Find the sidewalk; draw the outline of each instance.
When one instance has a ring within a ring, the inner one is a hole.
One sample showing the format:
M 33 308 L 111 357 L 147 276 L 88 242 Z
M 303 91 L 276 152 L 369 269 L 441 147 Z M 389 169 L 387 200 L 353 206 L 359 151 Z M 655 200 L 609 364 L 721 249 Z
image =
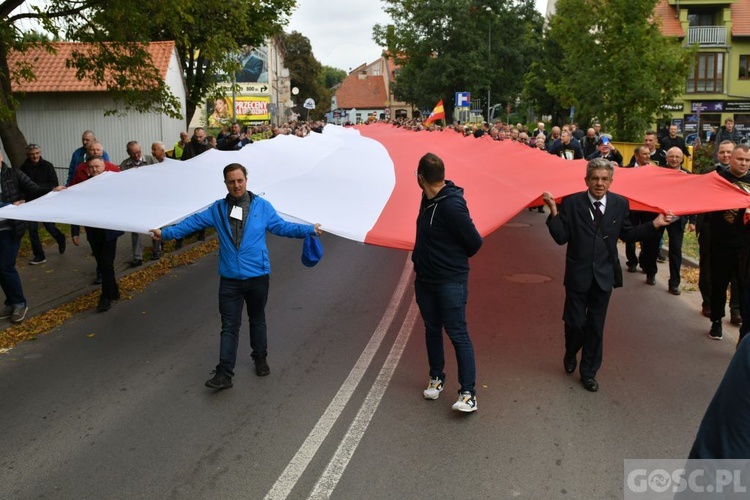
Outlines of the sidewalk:
M 27 318 L 43 313 L 88 293 L 100 290 L 101 285 L 94 285 L 96 263 L 85 235 L 81 234 L 80 246 L 76 247 L 68 235 L 66 253 L 59 255 L 57 244 L 45 247 L 46 263 L 39 265 L 29 265 L 30 256 L 17 258 L 17 266 L 29 308 Z M 143 268 L 157 261 L 145 261 L 142 266 L 132 268 L 129 264 L 132 259 L 131 239 L 130 232 L 118 238 L 117 251 L 115 261 L 115 269 L 118 280 L 124 276 Z M 144 248 L 149 248 L 147 237 L 143 235 Z M 4 322 L 0 324 L 1 330 L 12 324 Z M 186 244 L 185 248 L 192 246 Z

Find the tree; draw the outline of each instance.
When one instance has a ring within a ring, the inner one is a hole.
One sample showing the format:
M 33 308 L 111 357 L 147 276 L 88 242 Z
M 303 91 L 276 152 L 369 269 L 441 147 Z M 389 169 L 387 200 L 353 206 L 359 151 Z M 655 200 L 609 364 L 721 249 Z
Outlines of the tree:
M 619 140 L 640 141 L 645 130 L 651 127 L 662 105 L 672 102 L 683 93 L 693 55 L 692 51 L 684 49 L 676 38 L 665 37 L 661 34 L 658 18 L 654 18 L 654 9 L 659 0 L 560 0 L 556 6 L 556 14 L 550 21 L 549 37 L 560 47 L 561 72 L 557 81 L 548 81 L 547 86 L 556 99 L 565 104 L 575 106 L 577 115 L 583 117 L 597 117 Z
M 560 55 L 562 51 L 554 39 L 548 36 L 544 36 L 541 42 L 542 49 L 538 55 L 533 59 L 525 76 L 525 86 L 522 94 L 524 99 L 530 102 L 534 107 L 538 115 L 551 115 L 553 124 L 561 124 L 567 118 L 569 107 L 560 102 L 552 92 L 553 83 L 560 81 L 562 72 Z
M 237 55 L 247 46 L 258 47 L 271 36 L 281 34 L 287 19 L 296 5 L 296 0 L 225 0 L 209 3 L 199 0 L 184 0 L 170 15 L 150 24 L 153 40 L 174 40 L 182 63 L 188 91 L 186 107 L 188 121 L 192 117 L 197 106 L 209 95 L 219 96 L 224 89 L 220 90 L 218 83 L 231 81 L 231 76 L 241 68 Z
M 330 108 L 330 102 L 331 94 L 321 81 L 325 76 L 323 66 L 314 56 L 309 39 L 297 31 L 282 35 L 283 43 L 286 48 L 285 65 L 289 70 L 290 74 L 291 85 L 299 89 L 294 108 L 296 113 L 306 116 L 308 112 L 301 106 L 307 98 L 312 98 L 316 104 L 316 108 L 309 113 L 311 119 L 320 119 Z
M 452 116 L 453 94 L 458 91 L 470 91 L 474 97 L 486 96 L 489 88 L 492 93 L 492 104 L 499 103 L 504 105 L 514 102 L 523 87 L 523 75 L 537 49 L 543 22 L 532 0 L 501 1 L 497 0 L 386 0 L 384 9 L 393 21 L 393 26 L 375 25 L 372 35 L 378 44 L 388 49 L 402 68 L 394 85 L 395 97 L 417 107 L 431 109 L 440 98 L 444 102 L 448 119 Z
M 31 63 L 23 62 L 10 68 L 8 62 L 10 53 L 23 53 L 34 47 L 43 47 L 53 50 L 48 38 L 87 43 L 85 50 L 77 51 L 66 64 L 76 69 L 78 78 L 88 78 L 107 86 L 109 92 L 125 111 L 159 112 L 174 117 L 180 117 L 180 104 L 167 88 L 149 56 L 146 43 L 150 41 L 174 40 L 182 63 L 188 89 L 187 117 L 192 116 L 197 105 L 210 93 L 216 91 L 221 75 L 231 74 L 239 68 L 239 60 L 231 56 L 247 45 L 259 45 L 267 37 L 279 32 L 295 4 L 296 0 L 225 0 L 208 5 L 200 0 L 160 0 L 156 2 L 143 2 L 135 0 L 48 0 L 41 7 L 37 1 L 8 0 L 0 4 L 0 138 L 12 163 L 21 162 L 24 158 L 25 139 L 17 124 L 16 116 L 17 102 L 11 91 L 11 82 L 35 79 Z M 37 25 L 41 34 L 26 34 L 22 28 L 31 23 Z
M 53 52 L 49 38 L 89 43 L 87 49 L 78 51 L 66 64 L 76 69 L 78 78 L 88 77 L 107 87 L 113 97 L 126 110 L 155 111 L 179 117 L 179 103 L 169 92 L 153 64 L 145 44 L 149 39 L 147 27 L 156 19 L 180 5 L 179 0 L 165 0 L 145 4 L 132 0 L 50 0 L 41 7 L 36 1 L 10 0 L 0 3 L 0 139 L 12 164 L 17 164 L 24 160 L 25 138 L 17 123 L 16 113 L 18 102 L 12 92 L 12 82 L 35 79 L 32 63 L 14 57 L 15 64 L 9 64 L 10 56 L 26 53 L 29 49 L 43 47 Z M 31 23 L 36 24 L 42 33 L 26 33 L 21 29 Z
M 339 84 L 346 78 L 347 72 L 344 70 L 325 65 L 324 65 L 319 79 L 319 83 L 322 87 L 326 89 L 330 89 Z

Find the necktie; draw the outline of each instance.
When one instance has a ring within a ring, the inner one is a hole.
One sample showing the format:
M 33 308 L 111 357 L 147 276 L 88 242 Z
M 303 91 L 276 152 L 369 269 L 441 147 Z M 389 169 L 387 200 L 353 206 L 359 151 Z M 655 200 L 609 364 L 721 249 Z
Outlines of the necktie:
M 601 211 L 601 207 L 602 203 L 599 201 L 595 201 L 594 204 L 595 209 L 594 214 L 594 221 L 597 226 L 599 226 L 603 216 L 603 212 Z

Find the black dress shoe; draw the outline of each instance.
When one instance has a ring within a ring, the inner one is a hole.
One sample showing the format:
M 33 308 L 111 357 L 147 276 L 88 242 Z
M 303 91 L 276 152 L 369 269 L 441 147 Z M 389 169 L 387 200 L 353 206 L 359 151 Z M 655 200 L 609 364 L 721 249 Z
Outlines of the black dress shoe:
M 655 275 L 647 275 L 646 284 L 648 285 L 655 286 L 656 282 L 655 279 Z
M 569 356 L 565 355 L 564 360 L 563 359 L 565 372 L 568 374 L 572 374 L 575 370 L 577 366 L 577 361 L 575 356 Z
M 581 380 L 583 387 L 587 390 L 591 392 L 597 392 L 599 388 L 598 382 L 594 378 L 590 377 L 582 377 Z
M 637 266 L 633 265 L 627 267 L 628 272 L 632 273 L 636 273 L 637 271 Z
M 730 323 L 734 325 L 741 325 L 742 321 L 741 314 L 737 311 L 731 311 L 730 314 Z
M 259 357 L 255 359 L 255 363 L 256 375 L 260 377 L 266 376 L 270 374 L 270 368 L 265 357 Z
M 669 293 L 673 294 L 674 295 L 680 295 L 681 293 L 681 289 L 680 291 L 679 287 L 669 287 Z
M 105 312 L 111 309 L 112 302 L 109 298 L 101 297 L 97 306 L 97 311 L 100 312 Z

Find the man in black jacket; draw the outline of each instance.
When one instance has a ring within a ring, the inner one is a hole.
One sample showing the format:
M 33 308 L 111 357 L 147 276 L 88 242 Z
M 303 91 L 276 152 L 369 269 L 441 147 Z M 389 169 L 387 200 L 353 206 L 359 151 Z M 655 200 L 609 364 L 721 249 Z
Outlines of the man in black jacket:
M 445 365 L 442 332 L 444 328 L 455 349 L 460 387 L 458 400 L 451 406 L 455 411 L 472 412 L 477 410 L 475 383 L 475 362 L 473 346 L 466 326 L 466 307 L 469 266 L 468 259 L 478 251 L 483 241 L 472 221 L 463 194 L 463 190 L 445 178 L 445 169 L 442 159 L 428 152 L 420 160 L 416 174 L 418 184 L 423 191 L 416 226 L 416 239 L 412 257 L 416 274 L 415 288 L 416 300 L 425 325 L 427 351 L 430 369 L 428 388 L 422 393 L 426 399 L 437 399 L 443 388 L 446 376 L 443 370 Z
M 685 157 L 690 157 L 690 154 L 686 146 L 684 138 L 678 135 L 678 129 L 677 125 L 673 124 L 669 126 L 669 131 L 668 135 L 662 138 L 659 143 L 661 148 L 667 153 L 672 147 L 678 147 L 682 152 Z
M 4 307 L 0 313 L 0 319 L 8 319 L 15 324 L 24 321 L 28 309 L 21 282 L 20 277 L 15 266 L 21 240 L 28 226 L 26 221 L 22 221 L 7 219 L 0 219 L 0 285 L 6 297 Z M 18 169 L 8 166 L 3 160 L 2 154 L 0 154 L 0 181 L 1 201 L 0 206 L 5 206 L 11 204 L 18 205 L 42 195 L 49 191 L 42 189 L 25 174 Z
M 551 236 L 560 245 L 567 244 L 564 283 L 566 294 L 563 316 L 565 327 L 565 344 L 564 369 L 569 375 L 575 371 L 577 363 L 577 353 L 582 350 L 580 369 L 581 382 L 586 390 L 596 392 L 599 386 L 595 378 L 602 362 L 603 329 L 609 301 L 613 287 L 621 285 L 621 269 L 616 246 L 618 238 L 627 241 L 635 241 L 656 233 L 656 229 L 672 222 L 673 216 L 660 214 L 654 220 L 635 227 L 630 222 L 628 200 L 622 196 L 609 192 L 615 169 L 608 160 L 599 158 L 588 162 L 585 180 L 589 190 L 568 196 L 558 208 L 552 194 L 545 192 L 541 196 L 551 211 L 547 223 Z
M 26 148 L 26 154 L 27 158 L 20 167 L 21 172 L 25 174 L 43 190 L 50 191 L 59 185 L 59 181 L 53 165 L 48 161 L 42 158 L 40 146 L 36 144 L 29 144 Z M 46 256 L 39 235 L 39 222 L 28 222 L 28 228 L 29 238 L 33 254 L 33 258 L 28 264 L 35 265 L 46 263 Z M 58 229 L 54 223 L 46 222 L 42 223 L 49 234 L 56 240 L 60 254 L 64 253 L 66 249 L 66 242 L 65 235 Z
M 726 308 L 726 291 L 734 272 L 738 269 L 743 250 L 747 244 L 744 221 L 745 206 L 735 209 L 712 212 L 708 215 L 710 227 L 709 241 L 710 247 L 710 312 L 711 326 L 708 335 L 711 339 L 718 340 L 723 339 L 722 322 Z M 724 179 L 746 192 L 750 193 L 750 149 L 744 145 L 736 145 L 733 150 L 728 169 L 716 172 Z M 743 296 L 745 287 L 744 280 L 739 279 L 739 290 L 741 314 L 746 314 L 742 309 Z M 741 338 L 750 326 L 746 325 L 743 317 L 743 324 L 740 329 Z
M 181 158 L 182 161 L 188 160 L 205 152 L 208 148 L 206 142 L 206 134 L 205 129 L 201 127 L 196 127 L 194 133 L 190 141 L 185 146 Z

